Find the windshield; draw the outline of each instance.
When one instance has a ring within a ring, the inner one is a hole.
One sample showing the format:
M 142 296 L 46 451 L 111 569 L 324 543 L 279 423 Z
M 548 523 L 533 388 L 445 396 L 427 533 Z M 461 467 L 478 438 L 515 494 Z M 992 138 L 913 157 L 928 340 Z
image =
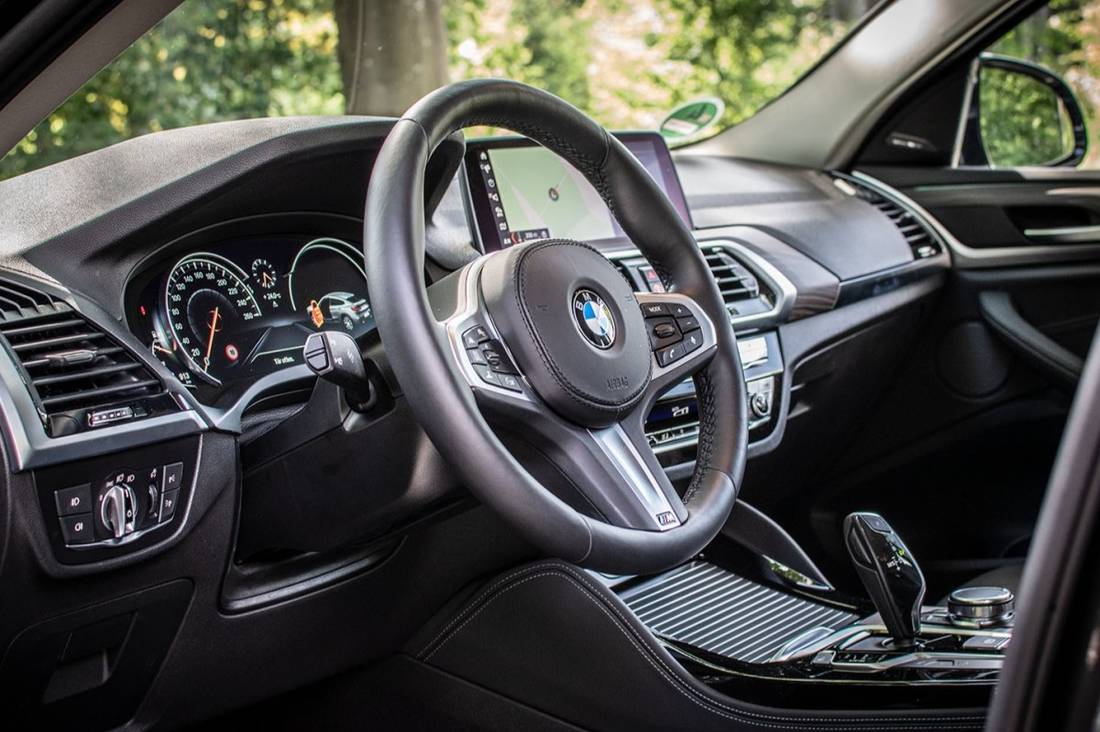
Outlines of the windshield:
M 822 57 L 873 4 L 872 0 L 419 0 L 188 0 L 131 46 L 35 128 L 0 161 L 2 179 L 145 133 L 209 122 L 270 116 L 359 114 L 398 115 L 422 94 L 455 79 L 492 76 L 512 78 L 544 88 L 575 104 L 608 128 L 655 130 L 672 107 L 698 98 L 717 97 L 725 104 L 717 130 L 746 118 L 779 94 Z

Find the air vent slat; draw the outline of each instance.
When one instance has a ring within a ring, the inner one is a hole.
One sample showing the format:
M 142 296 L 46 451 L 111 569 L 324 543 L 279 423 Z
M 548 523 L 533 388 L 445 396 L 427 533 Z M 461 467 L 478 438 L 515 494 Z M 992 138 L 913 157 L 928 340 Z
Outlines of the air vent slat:
M 61 404 L 71 404 L 86 403 L 90 401 L 101 401 L 103 396 L 110 396 L 136 390 L 142 390 L 160 385 L 158 380 L 150 378 L 119 385 L 104 387 L 100 387 L 74 393 L 48 397 L 42 399 L 43 407 L 55 407 Z
M 130 363 L 114 364 L 75 373 L 44 377 L 33 379 L 32 383 L 36 388 L 88 378 L 93 378 L 115 373 L 135 370 L 143 367 L 140 363 Z
M 916 260 L 935 255 L 942 251 L 938 241 L 916 215 L 893 199 L 887 197 L 863 182 L 846 177 L 836 176 L 837 187 L 849 195 L 853 195 L 869 203 L 882 212 L 899 231 L 907 242 Z
M 49 365 L 51 362 L 51 357 L 55 354 L 48 354 L 44 357 L 37 357 L 33 359 L 23 361 L 23 365 L 25 369 L 29 370 Z M 95 354 L 99 356 L 107 356 L 123 352 L 123 348 L 116 346 L 102 346 L 95 349 Z
M 0 283 L 0 337 L 21 368 L 23 379 L 49 435 L 56 437 L 93 427 L 92 414 L 104 407 L 114 408 L 120 404 L 132 405 L 133 415 L 149 415 L 150 409 L 143 405 L 153 404 L 152 409 L 164 410 L 164 400 L 171 401 L 159 379 L 142 361 L 93 323 L 85 319 L 65 302 L 32 288 L 6 281 Z
M 104 337 L 103 333 L 91 332 L 86 331 L 74 334 L 43 339 L 42 340 L 13 344 L 13 349 L 18 353 L 23 353 L 36 350 L 87 341 L 97 340 Z
M 770 308 L 773 296 L 762 288 L 756 275 L 734 256 L 729 249 L 722 247 L 714 247 L 704 251 L 704 258 L 710 270 L 725 304 L 732 314 L 739 314 L 745 303 L 757 302 L 756 311 L 763 312 Z
M 18 336 L 30 333 L 39 332 L 42 330 L 42 326 L 38 325 L 9 328 L 0 326 L 0 330 L 5 336 L 9 337 Z M 57 328 L 77 326 L 83 324 L 83 320 L 73 318 L 55 322 L 50 324 L 50 327 Z

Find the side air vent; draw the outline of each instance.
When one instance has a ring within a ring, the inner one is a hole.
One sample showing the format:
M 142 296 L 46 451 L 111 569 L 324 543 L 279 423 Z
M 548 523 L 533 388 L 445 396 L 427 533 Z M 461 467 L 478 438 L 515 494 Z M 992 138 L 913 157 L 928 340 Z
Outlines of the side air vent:
M 940 243 L 930 230 L 910 211 L 897 201 L 887 197 L 863 183 L 847 177 L 834 177 L 834 182 L 838 188 L 849 195 L 853 195 L 873 205 L 886 215 L 907 241 L 915 259 L 922 259 L 939 254 L 942 250 Z
M 23 378 L 48 434 L 55 437 L 112 422 L 147 416 L 154 411 L 162 411 L 167 394 L 161 381 L 125 348 L 61 300 L 24 286 L 0 281 L 0 333 L 9 352 L 20 367 Z

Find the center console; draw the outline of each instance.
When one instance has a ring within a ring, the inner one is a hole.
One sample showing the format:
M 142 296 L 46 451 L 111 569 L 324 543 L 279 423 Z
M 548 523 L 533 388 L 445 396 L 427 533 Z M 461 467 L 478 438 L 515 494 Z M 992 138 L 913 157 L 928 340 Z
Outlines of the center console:
M 1012 592 L 1002 587 L 965 587 L 950 594 L 947 606 L 923 604 L 924 580 L 917 562 L 893 528 L 878 514 L 855 513 L 845 521 L 845 534 L 855 567 L 868 590 L 870 600 L 845 596 L 826 584 L 799 584 L 761 567 L 774 567 L 774 562 L 754 563 L 717 550 L 715 558 L 702 558 L 665 573 L 639 581 L 604 578 L 643 624 L 690 670 L 713 687 L 744 683 L 751 678 L 761 701 L 775 701 L 796 686 L 801 693 L 837 705 L 851 689 L 857 689 L 864 704 L 872 693 L 887 705 L 901 687 L 923 686 L 955 701 L 981 703 L 996 682 L 1012 635 L 1014 612 Z

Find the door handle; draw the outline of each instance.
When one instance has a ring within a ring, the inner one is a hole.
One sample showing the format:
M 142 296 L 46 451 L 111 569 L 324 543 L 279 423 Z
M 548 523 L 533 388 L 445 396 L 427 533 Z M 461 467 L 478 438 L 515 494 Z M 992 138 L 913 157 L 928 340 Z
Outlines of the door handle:
M 1047 244 L 1079 244 L 1100 242 L 1100 225 L 1088 225 L 1084 226 L 1077 226 L 1042 228 L 1024 228 L 1024 236 L 1038 243 Z

